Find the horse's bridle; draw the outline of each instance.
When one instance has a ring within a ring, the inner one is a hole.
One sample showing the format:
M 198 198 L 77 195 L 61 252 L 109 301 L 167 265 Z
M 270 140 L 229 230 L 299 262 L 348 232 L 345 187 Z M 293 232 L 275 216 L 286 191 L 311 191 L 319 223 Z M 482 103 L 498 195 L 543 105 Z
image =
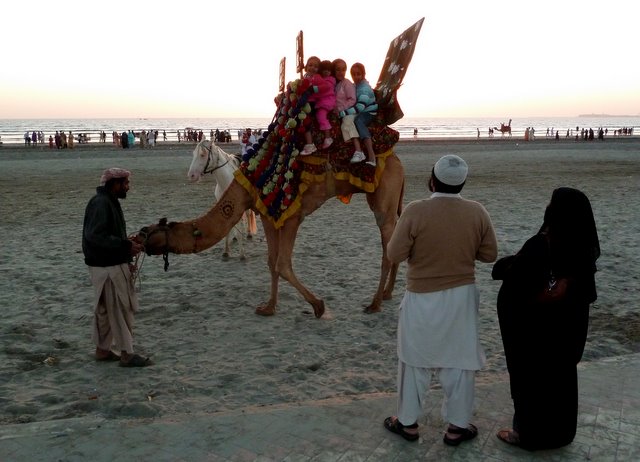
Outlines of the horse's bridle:
M 216 165 L 210 169 L 208 169 L 210 163 L 211 163 L 213 155 L 212 152 L 213 143 L 211 143 L 209 147 L 204 146 L 204 147 L 208 152 L 208 154 L 207 161 L 203 170 L 203 174 L 213 173 L 215 171 L 223 167 L 229 163 L 230 159 L 228 157 L 227 159 L 224 163 L 220 164 L 217 163 L 218 161 L 216 160 Z

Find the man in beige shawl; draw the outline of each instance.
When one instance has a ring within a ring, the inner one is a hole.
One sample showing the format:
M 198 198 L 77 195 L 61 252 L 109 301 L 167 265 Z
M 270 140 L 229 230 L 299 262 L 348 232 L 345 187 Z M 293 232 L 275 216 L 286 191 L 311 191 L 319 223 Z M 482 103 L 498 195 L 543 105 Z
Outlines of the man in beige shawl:
M 128 238 L 126 232 L 126 225 L 119 199 L 125 199 L 129 188 L 129 171 L 119 168 L 111 168 L 104 171 L 96 195 L 91 198 L 86 208 L 84 218 L 82 244 L 85 262 L 89 267 L 90 278 L 95 291 L 95 302 L 93 322 L 93 340 L 96 345 L 95 356 L 99 361 L 119 360 L 119 365 L 127 367 L 143 367 L 151 364 L 151 360 L 134 353 L 133 344 L 133 328 L 134 314 L 138 305 L 137 298 L 134 288 L 132 258 L 143 250 L 142 245 Z

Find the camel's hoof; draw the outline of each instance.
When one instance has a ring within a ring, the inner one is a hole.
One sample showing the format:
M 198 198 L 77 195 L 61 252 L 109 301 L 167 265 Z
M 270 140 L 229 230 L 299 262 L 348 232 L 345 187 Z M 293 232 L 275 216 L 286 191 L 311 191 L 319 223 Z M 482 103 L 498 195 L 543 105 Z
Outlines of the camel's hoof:
M 263 316 L 271 316 L 275 315 L 275 311 L 276 311 L 274 307 L 265 306 L 261 306 L 255 309 L 256 314 Z
M 319 300 L 318 303 L 312 305 L 314 310 L 314 314 L 316 318 L 321 318 L 325 311 L 325 305 L 323 300 Z
M 246 259 L 247 259 L 245 255 L 241 255 L 240 258 L 241 261 L 246 261 Z
M 225 252 L 222 255 L 222 259 L 226 261 L 227 259 L 228 261 L 230 257 L 229 253 Z
M 246 238 L 247 240 L 251 240 L 253 239 L 253 235 L 251 234 L 247 234 Z
M 364 308 L 363 312 L 368 314 L 381 312 L 382 310 L 382 308 L 378 305 L 371 305 Z

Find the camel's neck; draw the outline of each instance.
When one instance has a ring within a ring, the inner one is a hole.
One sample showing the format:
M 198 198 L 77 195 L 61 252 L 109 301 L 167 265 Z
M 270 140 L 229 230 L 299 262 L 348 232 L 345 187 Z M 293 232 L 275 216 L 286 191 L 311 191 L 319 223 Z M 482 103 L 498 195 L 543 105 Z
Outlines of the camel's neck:
M 172 224 L 170 229 L 169 244 L 170 250 L 175 253 L 196 253 L 211 247 L 224 238 L 239 221 L 246 210 L 251 207 L 251 196 L 238 182 L 234 180 L 217 202 L 207 213 L 193 220 L 189 220 Z

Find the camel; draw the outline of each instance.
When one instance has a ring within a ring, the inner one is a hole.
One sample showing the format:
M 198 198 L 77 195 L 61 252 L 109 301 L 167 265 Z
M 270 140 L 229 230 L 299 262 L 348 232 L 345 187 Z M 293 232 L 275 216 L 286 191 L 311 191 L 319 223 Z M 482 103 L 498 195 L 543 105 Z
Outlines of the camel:
M 512 135 L 511 129 L 511 125 L 512 119 L 509 119 L 509 121 L 507 125 L 506 125 L 503 123 L 501 123 L 501 127 L 500 128 L 494 127 L 494 129 L 500 131 L 502 134 L 503 137 L 505 133 L 509 133 L 508 134 L 510 138 Z
M 382 258 L 378 286 L 371 303 L 363 309 L 367 314 L 382 311 L 382 301 L 392 298 L 398 267 L 388 259 L 386 248 L 402 210 L 404 190 L 404 168 L 392 148 L 400 135 L 388 127 L 404 116 L 396 96 L 409 65 L 424 17 L 391 41 L 375 91 L 378 104 L 377 123 L 380 130 L 377 135 L 372 132 L 372 138 L 378 162 L 376 167 L 360 165 L 348 166 L 354 150 L 353 144 L 341 142 L 340 122 L 335 116 L 332 127 L 334 142 L 328 150 L 321 150 L 306 161 L 299 155 L 304 132 L 311 129 L 310 105 L 306 102 L 313 89 L 308 78 L 290 82 L 285 93 L 281 93 L 274 99 L 278 108 L 266 133 L 243 158 L 240 170 L 235 173 L 234 179 L 214 206 L 206 213 L 192 220 L 168 223 L 164 218 L 157 224 L 142 228 L 135 238 L 144 245 L 147 254 L 164 256 L 166 270 L 169 252 L 179 254 L 201 252 L 219 242 L 241 218 L 248 208 L 260 214 L 268 247 L 268 265 L 271 277 L 270 295 L 267 301 L 259 304 L 255 311 L 258 315 L 270 316 L 276 313 L 280 277 L 289 282 L 312 307 L 316 318 L 321 318 L 325 312 L 325 304 L 299 280 L 293 269 L 292 258 L 297 231 L 304 219 L 330 198 L 337 197 L 345 202 L 354 193 L 365 193 L 368 204 L 374 215 L 381 234 Z
M 157 255 L 197 253 L 210 248 L 226 236 L 247 210 L 254 207 L 254 198 L 235 178 L 215 205 L 205 214 L 192 220 L 167 223 L 165 218 L 157 224 L 142 228 L 136 237 L 143 244 L 148 255 Z M 271 276 L 271 291 L 268 300 L 257 307 L 255 311 L 258 315 L 270 316 L 276 313 L 279 279 L 283 278 L 295 288 L 313 308 L 315 317 L 321 318 L 325 311 L 324 301 L 311 292 L 297 277 L 292 267 L 292 257 L 298 229 L 306 216 L 311 214 L 330 198 L 364 192 L 347 181 L 328 177 L 327 181 L 311 183 L 302 197 L 301 207 L 278 228 L 266 215 L 260 214 L 268 247 L 268 265 Z M 384 173 L 376 190 L 366 194 L 368 204 L 374 215 L 380 231 L 383 252 L 378 286 L 372 301 L 364 310 L 367 314 L 381 311 L 383 301 L 392 298 L 398 267 L 387 258 L 386 248 L 402 209 L 404 189 L 404 168 L 394 152 L 386 158 Z

